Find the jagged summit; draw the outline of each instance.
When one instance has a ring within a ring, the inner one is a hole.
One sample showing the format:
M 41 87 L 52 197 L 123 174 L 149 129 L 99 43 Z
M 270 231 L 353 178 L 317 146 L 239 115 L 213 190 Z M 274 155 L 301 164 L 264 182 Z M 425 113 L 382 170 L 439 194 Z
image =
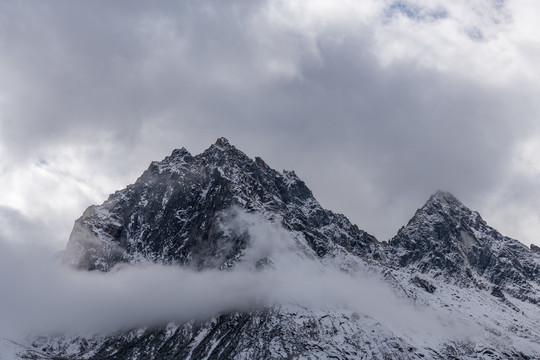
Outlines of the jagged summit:
M 403 266 L 436 276 L 443 276 L 454 282 L 482 287 L 501 286 L 507 291 L 522 299 L 536 302 L 540 299 L 529 297 L 531 289 L 540 282 L 538 265 L 532 260 L 530 250 L 518 241 L 504 236 L 487 224 L 477 212 L 471 210 L 448 192 L 438 191 L 416 212 L 407 225 L 401 228 L 396 236 L 389 241 L 390 249 L 398 266 Z
M 446 223 L 461 224 L 465 227 L 473 226 L 478 226 L 482 227 L 487 224 L 483 224 L 479 223 L 481 219 L 480 215 L 467 207 L 451 193 L 446 191 L 438 190 L 432 194 L 423 206 L 416 211 L 414 215 L 409 221 L 407 225 L 400 230 L 401 233 L 407 229 L 412 229 L 417 230 L 428 225 L 431 229 L 439 223 L 444 224 Z M 395 244 L 396 238 L 389 241 Z M 442 239 L 441 236 L 436 236 L 437 239 Z
M 431 195 L 428 201 L 429 202 L 444 202 L 458 204 L 462 204 L 453 194 L 447 191 L 442 190 L 438 189 L 435 193 Z
M 457 199 L 453 194 L 448 191 L 447 191 L 439 189 L 433 194 L 432 194 L 430 198 L 437 198 L 450 199 L 457 200 Z
M 451 193 L 446 191 L 438 190 L 433 194 L 432 194 L 423 206 L 419 209 L 417 211 L 411 221 L 418 218 L 432 217 L 437 216 L 444 218 L 448 217 L 455 220 L 460 221 L 463 219 L 477 218 L 479 214 L 472 211 L 467 207 Z
M 181 147 L 183 148 L 173 150 L 173 151 L 170 157 L 173 158 L 188 156 L 192 156 L 191 155 L 188 150 L 184 148 L 186 147 Z
M 441 190 L 437 190 L 434 194 L 432 194 L 424 205 L 421 209 L 432 207 L 437 207 L 442 208 L 447 210 L 450 209 L 460 209 L 466 213 L 473 212 L 468 208 L 455 196 L 450 192 Z
M 230 146 L 230 144 L 228 140 L 224 137 L 221 137 L 216 140 L 215 145 L 221 148 L 224 148 Z
M 323 257 L 341 248 L 362 256 L 379 258 L 383 256 L 379 245 L 375 243 L 374 238 L 351 223 L 342 215 L 323 209 L 303 181 L 293 172 L 285 171 L 279 172 L 271 168 L 260 158 L 253 160 L 230 144 L 225 138 L 220 138 L 201 154 L 193 156 L 184 148 L 177 150 L 160 162 L 152 162 L 150 166 L 134 184 L 113 194 L 101 206 L 91 206 L 76 222 L 66 249 L 64 258 L 66 262 L 83 269 L 97 269 L 106 271 L 119 262 L 136 262 L 141 260 L 190 266 L 198 268 L 227 268 L 233 266 L 241 256 L 249 241 L 249 237 L 243 233 L 226 232 L 222 225 L 227 212 L 234 207 L 258 213 L 272 221 L 278 221 L 295 236 L 303 238 L 316 256 Z

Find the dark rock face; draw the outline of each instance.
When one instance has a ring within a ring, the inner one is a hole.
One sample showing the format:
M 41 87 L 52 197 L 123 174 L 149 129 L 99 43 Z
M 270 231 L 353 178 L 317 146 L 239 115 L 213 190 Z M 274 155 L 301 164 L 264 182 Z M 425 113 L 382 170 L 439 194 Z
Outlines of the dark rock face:
M 226 268 L 234 264 L 249 241 L 249 235 L 244 232 L 225 232 L 220 225 L 231 215 L 227 211 L 235 206 L 250 212 L 257 212 L 270 219 L 279 219 L 285 228 L 303 235 L 317 256 L 323 257 L 339 246 L 357 255 L 380 258 L 382 251 L 375 238 L 351 223 L 342 215 L 323 209 L 303 182 L 292 172 L 285 171 L 281 173 L 272 169 L 260 158 L 251 159 L 221 137 L 215 144 L 201 154 L 193 157 L 186 149 L 176 150 L 161 162 L 154 162 L 133 185 L 115 193 L 102 205 L 89 207 L 76 222 L 64 255 L 64 261 L 82 269 L 106 271 L 119 262 L 134 262 L 142 260 L 191 266 L 197 268 Z
M 421 288 L 427 292 L 433 294 L 437 288 L 428 281 L 417 276 L 415 276 L 412 278 L 412 282 L 417 286 Z
M 414 268 L 423 273 L 431 273 L 437 276 L 443 276 L 454 282 L 467 286 L 486 287 L 485 281 L 501 288 L 519 298 L 537 303 L 539 300 L 531 291 L 534 285 L 540 283 L 540 270 L 526 247 L 516 240 L 506 237 L 487 225 L 477 212 L 471 211 L 448 192 L 437 191 L 428 201 L 398 233 L 390 242 L 390 250 L 398 266 Z
M 533 244 L 530 245 L 530 250 L 534 253 L 540 253 L 540 247 L 537 246 Z
M 506 299 L 500 287 L 496 286 L 497 287 L 493 287 L 493 289 L 491 291 L 491 295 L 493 296 L 501 299 L 504 300 Z

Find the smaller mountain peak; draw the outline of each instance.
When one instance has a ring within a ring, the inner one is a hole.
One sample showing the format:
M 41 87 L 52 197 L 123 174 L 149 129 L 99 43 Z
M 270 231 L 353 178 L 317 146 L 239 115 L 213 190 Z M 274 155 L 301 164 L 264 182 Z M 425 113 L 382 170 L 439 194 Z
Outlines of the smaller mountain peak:
M 534 253 L 540 253 L 540 247 L 537 246 L 533 244 L 530 245 L 530 250 Z
M 419 209 L 420 213 L 425 213 L 423 212 L 431 213 L 434 211 L 438 212 L 441 211 L 449 214 L 450 209 L 453 209 L 453 214 L 456 215 L 458 210 L 463 214 L 468 214 L 473 212 L 468 208 L 459 200 L 453 195 L 450 192 L 439 190 L 430 196 L 426 203 Z M 470 215 L 463 215 L 468 216 Z
M 189 163 L 193 161 L 192 155 L 183 147 L 182 148 L 173 150 L 170 156 L 165 157 L 162 161 L 153 161 L 150 166 L 150 170 L 158 171 L 158 173 L 162 173 L 164 171 L 177 171 L 184 166 Z
M 215 145 L 221 148 L 224 148 L 230 146 L 230 144 L 228 140 L 224 137 L 221 137 L 216 140 Z
M 177 149 L 173 150 L 172 154 L 171 155 L 172 158 L 183 157 L 187 155 L 191 155 L 187 149 L 185 149 L 185 147 L 180 148 L 182 149 Z
M 432 196 L 439 198 L 453 198 L 455 199 L 454 195 L 447 191 L 441 190 L 440 189 L 436 191 Z
M 430 198 L 428 202 L 428 203 L 433 202 L 443 202 L 461 204 L 461 203 L 454 195 L 447 191 L 439 190 L 437 190 Z
M 285 170 L 284 168 L 283 173 L 283 174 L 290 175 L 293 177 L 298 177 L 295 172 L 294 170 Z

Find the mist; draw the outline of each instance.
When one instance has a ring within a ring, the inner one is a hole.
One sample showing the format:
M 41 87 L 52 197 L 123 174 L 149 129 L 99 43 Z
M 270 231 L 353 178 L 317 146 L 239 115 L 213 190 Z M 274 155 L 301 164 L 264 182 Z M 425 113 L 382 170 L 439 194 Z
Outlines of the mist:
M 392 327 L 392 331 L 405 334 L 410 331 L 425 333 L 427 337 L 441 335 L 448 337 L 467 336 L 473 332 L 456 322 L 453 326 L 449 315 L 439 314 L 413 305 L 407 300 L 396 295 L 390 288 L 368 272 L 345 272 L 331 266 L 324 266 L 302 242 L 302 238 L 259 216 L 234 210 L 234 216 L 221 225 L 224 231 L 249 231 L 251 242 L 233 270 L 213 270 L 195 271 L 170 265 L 144 264 L 116 266 L 110 273 L 79 271 L 63 266 L 51 253 L 27 244 L 8 242 L 5 238 L 0 241 L 0 286 L 2 293 L 0 337 L 16 338 L 30 335 L 87 334 L 104 334 L 137 327 L 163 325 L 172 321 L 179 323 L 197 319 L 204 320 L 225 312 L 246 311 L 264 307 L 293 305 L 310 308 L 354 311 Z M 270 265 L 263 269 L 257 269 L 255 263 L 262 258 L 268 258 Z

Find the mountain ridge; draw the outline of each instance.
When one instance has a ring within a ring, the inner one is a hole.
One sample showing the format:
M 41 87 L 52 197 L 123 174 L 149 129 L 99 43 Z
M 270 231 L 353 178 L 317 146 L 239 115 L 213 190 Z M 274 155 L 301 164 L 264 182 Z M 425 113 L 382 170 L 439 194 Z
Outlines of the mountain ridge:
M 117 263 L 122 261 L 133 262 L 143 258 L 155 262 L 188 264 L 196 254 L 190 253 L 190 248 L 195 248 L 203 241 L 226 243 L 234 243 L 236 248 L 223 255 L 219 266 L 229 267 L 248 240 L 239 236 L 235 239 L 219 239 L 224 234 L 214 231 L 224 211 L 235 205 L 250 211 L 258 211 L 270 218 L 281 216 L 281 222 L 285 228 L 302 234 L 315 252 L 321 257 L 334 250 L 334 245 L 342 246 L 363 256 L 381 257 L 382 249 L 374 237 L 352 224 L 343 214 L 336 214 L 321 207 L 303 181 L 299 179 L 293 171 L 278 172 L 272 169 L 260 158 L 252 160 L 222 137 L 198 156 L 193 156 L 185 149 L 175 150 L 161 162 L 153 162 L 135 183 L 110 195 L 103 205 L 89 207 L 75 223 L 64 257 L 64 262 L 86 269 L 108 270 Z M 202 260 L 196 267 L 203 268 L 210 265 Z M 141 224 L 155 224 L 149 229 L 142 229 Z M 168 243 L 162 244 L 164 238 Z
M 76 222 L 63 255 L 63 262 L 80 270 L 96 270 L 106 274 L 119 265 L 135 266 L 145 262 L 177 266 L 199 272 L 218 270 L 227 273 L 249 269 L 256 274 L 276 274 L 278 282 L 293 278 L 308 264 L 308 279 L 300 278 L 296 286 L 323 286 L 324 297 L 336 298 L 339 305 L 308 305 L 297 301 L 277 303 L 248 311 L 225 312 L 203 319 L 179 322 L 174 319 L 162 326 L 128 329 L 95 337 L 74 335 L 38 337 L 29 342 L 26 355 L 44 359 L 189 359 L 193 358 L 226 359 L 284 358 L 297 359 L 424 359 L 527 359 L 540 358 L 539 257 L 522 244 L 499 233 L 450 193 L 438 190 L 427 201 L 387 244 L 378 242 L 373 236 L 353 224 L 344 216 L 322 208 L 304 182 L 292 171 L 275 172 L 260 157 L 252 159 L 221 137 L 214 144 L 194 157 L 185 148 L 177 149 L 163 160 L 153 162 L 135 183 L 110 195 L 102 205 L 89 207 Z M 293 252 L 284 271 L 278 257 Z M 275 236 L 286 246 L 269 245 Z M 269 234 L 256 233 L 262 227 L 271 230 Z
M 390 240 L 389 244 L 400 266 L 405 267 L 413 267 L 421 273 L 434 272 L 436 276 L 443 276 L 450 280 L 472 285 L 482 288 L 489 286 L 501 287 L 520 299 L 538 303 L 540 299 L 537 295 L 531 296 L 533 288 L 540 285 L 540 269 L 531 252 L 525 245 L 516 240 L 502 235 L 483 220 L 478 212 L 469 209 L 449 192 L 437 191 L 415 214 L 408 224 L 400 229 L 397 235 Z

